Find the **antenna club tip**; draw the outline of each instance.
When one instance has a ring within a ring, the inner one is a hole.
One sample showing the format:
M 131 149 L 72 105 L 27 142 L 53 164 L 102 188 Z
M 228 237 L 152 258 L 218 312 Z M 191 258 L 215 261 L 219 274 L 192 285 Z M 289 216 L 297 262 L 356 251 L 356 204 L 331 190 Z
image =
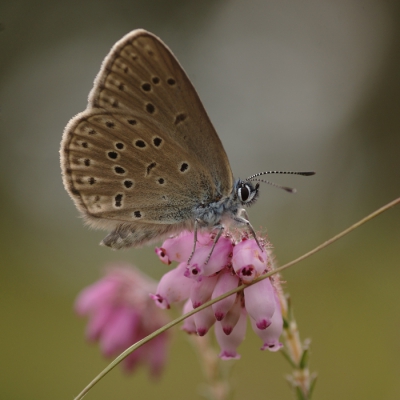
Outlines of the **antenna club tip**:
M 304 176 L 311 176 L 316 174 L 316 172 L 314 171 L 310 171 L 306 172 L 301 172 L 300 174 Z

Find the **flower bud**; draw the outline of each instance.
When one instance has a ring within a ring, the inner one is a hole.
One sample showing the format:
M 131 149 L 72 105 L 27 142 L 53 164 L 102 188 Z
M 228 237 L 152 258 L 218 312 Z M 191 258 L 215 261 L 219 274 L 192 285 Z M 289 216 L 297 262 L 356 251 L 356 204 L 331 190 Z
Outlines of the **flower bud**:
M 186 276 L 196 280 L 198 280 L 203 276 L 211 276 L 223 269 L 229 262 L 233 246 L 231 240 L 222 236 L 215 246 L 210 258 L 206 265 L 205 263 L 210 254 L 214 242 L 210 242 L 207 246 L 201 246 L 197 248 L 187 268 Z
M 193 315 L 183 320 L 183 324 L 181 329 L 185 331 L 190 334 L 197 333 L 196 327 Z M 193 310 L 192 301 L 189 299 L 185 302 L 182 313 L 185 314 Z
M 208 277 L 202 277 L 202 279 L 198 281 L 194 281 L 192 285 L 190 294 L 190 298 L 192 302 L 193 308 L 196 308 L 208 301 L 211 297 L 218 279 L 218 275 Z
M 201 310 L 195 314 L 193 315 L 197 333 L 200 336 L 204 336 L 215 322 L 215 318 L 211 307 L 206 307 L 205 309 Z
M 266 278 L 244 289 L 245 307 L 249 315 L 255 320 L 256 326 L 260 329 L 266 329 L 271 324 L 271 320 L 276 308 L 275 306 L 274 291 L 270 279 Z
M 226 335 L 230 335 L 233 329 L 237 323 L 240 317 L 242 309 L 242 298 L 241 296 L 237 296 L 235 302 L 231 308 L 221 322 L 221 325 L 223 330 Z
M 220 272 L 215 288 L 212 294 L 212 299 L 213 299 L 237 287 L 239 282 L 239 278 L 234 274 L 232 274 L 231 270 L 226 268 Z M 230 310 L 234 303 L 236 298 L 236 294 L 233 294 L 217 302 L 212 305 L 213 310 L 217 321 L 221 321 L 225 317 L 226 313 Z
M 165 274 L 163 276 L 158 284 L 156 294 L 151 296 L 158 306 L 163 309 L 170 308 L 170 304 L 178 302 L 187 299 L 189 296 L 193 281 L 188 279 L 184 275 L 186 268 L 186 262 L 182 262 L 184 263 L 179 264 L 175 269 L 171 270 Z
M 274 293 L 275 305 L 275 311 L 272 317 L 270 326 L 265 329 L 260 330 L 256 325 L 256 321 L 251 318 L 250 319 L 252 327 L 255 333 L 260 337 L 263 342 L 263 345 L 260 350 L 278 351 L 283 345 L 279 342 L 279 338 L 282 332 L 283 327 L 283 323 L 280 303 L 278 297 L 276 293 Z
M 226 335 L 223 330 L 221 323 L 217 321 L 215 325 L 215 332 L 217 341 L 221 349 L 219 357 L 224 360 L 231 359 L 239 359 L 240 357 L 236 350 L 237 348 L 245 338 L 247 324 L 246 311 L 242 307 L 239 319 L 237 323 L 233 329 L 230 335 Z
M 254 239 L 244 239 L 233 248 L 232 265 L 236 273 L 244 283 L 249 283 L 266 271 L 267 267 L 267 253 L 260 250 L 257 243 Z

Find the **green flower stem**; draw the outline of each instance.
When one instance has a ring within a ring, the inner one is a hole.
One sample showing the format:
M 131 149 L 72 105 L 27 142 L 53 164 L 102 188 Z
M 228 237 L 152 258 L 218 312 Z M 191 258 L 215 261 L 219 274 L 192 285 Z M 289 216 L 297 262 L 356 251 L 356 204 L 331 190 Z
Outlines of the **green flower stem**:
M 126 357 L 138 348 L 151 340 L 158 335 L 183 321 L 183 320 L 199 311 L 204 309 L 221 300 L 233 294 L 245 289 L 245 288 L 282 271 L 307 258 L 333 243 L 352 231 L 394 206 L 400 203 L 400 197 L 395 200 L 382 207 L 335 236 L 305 254 L 290 262 L 257 278 L 247 285 L 243 284 L 232 290 L 205 303 L 201 306 L 177 318 L 133 345 L 123 352 L 115 359 L 99 374 L 89 383 L 75 399 L 76 400 L 82 399 L 94 385 L 116 366 Z
M 310 400 L 316 378 L 316 374 L 310 374 L 308 365 L 309 353 L 309 341 L 301 342 L 299 332 L 292 308 L 290 299 L 288 295 L 285 296 L 282 292 L 278 292 L 279 298 L 281 305 L 282 315 L 285 322 L 283 329 L 283 340 L 284 346 L 281 351 L 281 353 L 291 365 L 293 369 L 292 374 L 287 377 L 289 383 L 298 400 Z

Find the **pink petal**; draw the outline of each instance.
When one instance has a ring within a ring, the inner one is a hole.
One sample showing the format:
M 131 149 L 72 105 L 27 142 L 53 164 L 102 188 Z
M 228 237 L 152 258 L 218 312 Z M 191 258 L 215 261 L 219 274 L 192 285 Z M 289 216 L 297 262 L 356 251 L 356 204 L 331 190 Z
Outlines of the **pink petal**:
M 274 314 L 271 320 L 271 325 L 267 328 L 262 330 L 258 328 L 255 321 L 251 317 L 250 319 L 252 327 L 255 333 L 260 337 L 263 342 L 263 345 L 260 350 L 278 351 L 283 345 L 279 342 L 279 338 L 282 332 L 283 327 L 283 323 L 280 304 L 278 298 L 276 294 L 274 294 L 276 307 Z
M 167 353 L 168 334 L 163 333 L 137 349 L 122 361 L 122 366 L 126 372 L 132 372 L 141 364 L 148 364 L 152 377 L 158 378 L 165 364 Z M 141 334 L 140 337 L 135 338 L 135 342 L 148 335 Z
M 110 298 L 113 297 L 118 290 L 119 284 L 117 280 L 112 277 L 108 276 L 93 284 L 85 288 L 78 296 L 75 302 L 75 311 L 80 315 L 85 315 L 91 312 L 105 303 L 109 302 Z
M 159 283 L 157 289 L 156 295 L 151 295 L 158 307 L 165 309 L 170 307 L 170 304 L 178 302 L 186 299 L 189 297 L 191 288 L 193 281 L 188 279 L 183 275 L 186 270 L 186 262 L 180 264 L 174 269 L 164 274 Z
M 213 299 L 237 287 L 239 282 L 238 276 L 231 273 L 231 270 L 227 269 L 220 272 L 215 288 L 212 294 L 212 299 Z M 212 305 L 216 320 L 221 321 L 225 317 L 226 313 L 230 310 L 234 303 L 236 298 L 236 294 L 233 294 L 218 302 Z
M 144 346 L 148 346 L 148 355 L 146 360 L 149 364 L 150 370 L 150 374 L 157 379 L 160 375 L 165 365 L 167 357 L 168 334 L 165 332 L 158 336 L 153 339 L 148 343 Z
M 185 331 L 190 334 L 196 333 L 197 332 L 195 323 L 194 319 L 194 315 L 193 315 L 183 320 L 183 324 L 181 329 Z M 185 303 L 182 314 L 185 314 L 193 310 L 192 302 L 189 298 Z
M 98 340 L 104 328 L 112 318 L 114 310 L 114 307 L 111 305 L 104 305 L 95 312 L 94 312 L 89 320 L 88 324 L 86 328 L 86 338 L 90 341 L 94 341 Z
M 198 281 L 200 276 L 211 276 L 219 271 L 229 264 L 233 246 L 231 240 L 225 237 L 221 237 L 217 243 L 211 256 L 207 264 L 205 263 L 211 251 L 213 243 L 212 242 L 207 246 L 199 246 L 196 250 L 190 263 L 188 269 L 186 276 L 190 277 Z
M 133 337 L 139 322 L 137 314 L 127 307 L 118 307 L 115 311 L 112 317 L 108 322 L 101 335 L 100 342 L 100 346 L 103 353 L 107 356 L 111 356 L 124 350 L 133 344 Z
M 203 304 L 207 301 L 211 299 L 211 295 L 214 289 L 218 279 L 218 276 L 213 276 L 211 277 L 204 277 L 200 280 L 193 283 L 191 288 L 190 297 L 194 308 L 196 308 Z
M 141 364 L 146 361 L 147 351 L 144 345 L 135 350 L 135 351 L 127 356 L 121 363 L 124 370 L 131 373 Z M 142 338 L 136 338 L 135 342 L 141 339 Z
M 221 322 L 221 325 L 223 330 L 226 335 L 230 334 L 237 323 L 240 317 L 242 308 L 242 300 L 238 295 L 235 302 L 232 307 L 225 316 Z
M 221 323 L 217 321 L 215 325 L 215 332 L 217 341 L 221 349 L 219 356 L 220 358 L 225 360 L 234 358 L 235 359 L 239 359 L 240 357 L 236 350 L 237 348 L 245 338 L 247 323 L 246 312 L 244 308 L 243 308 L 240 314 L 240 318 L 229 336 L 224 333 L 222 327 Z
M 254 239 L 245 239 L 236 245 L 233 250 L 232 265 L 236 273 L 244 283 L 249 283 L 266 271 L 267 267 L 267 256 L 266 252 L 262 252 Z
M 271 319 L 275 311 L 274 289 L 269 278 L 268 278 L 254 284 L 244 289 L 245 307 L 248 313 L 256 322 L 257 327 L 260 329 L 266 329 L 271 323 Z
M 155 248 L 155 251 L 159 258 L 164 264 L 169 265 L 171 264 L 171 260 L 169 258 L 165 249 L 161 247 L 159 248 Z
M 188 260 L 192 252 L 194 243 L 194 232 L 184 231 L 182 233 L 175 237 L 165 240 L 160 249 L 156 249 L 156 252 L 162 262 L 169 264 L 173 261 L 184 262 Z M 197 237 L 198 241 L 197 246 L 202 246 L 202 242 L 207 244 L 210 240 L 210 235 L 199 232 Z
M 168 239 L 163 243 L 162 247 L 164 248 L 167 255 L 170 261 L 184 262 L 188 260 L 191 254 L 193 248 L 194 238 L 193 233 L 185 231 L 180 234 L 174 238 Z
M 199 336 L 203 336 L 207 333 L 211 326 L 215 323 L 215 319 L 214 314 L 211 307 L 207 307 L 193 315 L 197 333 Z

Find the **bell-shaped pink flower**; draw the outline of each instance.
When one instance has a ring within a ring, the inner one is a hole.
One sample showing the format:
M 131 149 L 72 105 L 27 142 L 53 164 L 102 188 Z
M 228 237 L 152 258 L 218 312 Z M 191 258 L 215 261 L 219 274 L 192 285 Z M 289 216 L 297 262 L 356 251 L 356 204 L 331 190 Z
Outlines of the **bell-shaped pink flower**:
M 239 282 L 239 279 L 237 275 L 233 274 L 231 270 L 226 268 L 219 273 L 218 280 L 215 286 L 215 288 L 212 294 L 212 299 L 213 299 L 237 287 Z M 216 320 L 221 321 L 225 317 L 226 313 L 230 310 L 234 303 L 236 298 L 236 294 L 233 294 L 216 303 L 215 302 L 212 306 Z
M 271 324 L 273 315 L 275 311 L 274 289 L 269 278 L 267 278 L 245 288 L 244 291 L 245 307 L 248 313 L 256 322 L 256 326 L 260 329 L 266 329 Z
M 83 316 L 89 313 L 98 308 L 101 303 L 107 304 L 110 300 L 115 294 L 115 286 L 118 285 L 118 278 L 115 277 L 113 273 L 105 277 L 99 281 L 93 284 L 82 290 L 75 304 L 75 309 L 76 313 Z
M 227 335 L 230 335 L 233 329 L 236 325 L 240 317 L 242 308 L 242 296 L 237 295 L 235 302 L 223 319 L 222 318 L 221 324 L 223 332 Z
M 232 265 L 236 273 L 244 283 L 250 283 L 257 277 L 266 272 L 267 266 L 267 253 L 260 250 L 257 243 L 254 239 L 247 239 L 245 238 L 235 246 L 233 250 Z
M 156 378 L 160 376 L 166 362 L 167 352 L 165 351 L 167 343 L 168 337 L 167 335 L 161 334 L 152 339 L 151 341 L 145 344 L 126 357 L 121 363 L 121 365 L 126 372 L 133 373 L 136 367 L 145 361 L 149 364 L 150 372 L 151 376 Z M 135 342 L 141 339 L 139 337 Z
M 229 264 L 233 246 L 231 240 L 225 237 L 220 237 L 206 265 L 205 263 L 211 251 L 213 244 L 211 241 L 207 246 L 199 246 L 196 250 L 188 266 L 187 267 L 186 276 L 196 280 L 200 280 L 202 276 L 211 276 L 219 271 Z
M 196 308 L 208 301 L 211 297 L 212 293 L 213 292 L 218 279 L 218 275 L 208 277 L 202 277 L 202 279 L 198 281 L 194 281 L 191 287 L 190 298 L 192 302 L 193 308 Z
M 89 319 L 86 334 L 90 341 L 99 341 L 102 352 L 108 357 L 114 357 L 136 342 L 163 326 L 168 321 L 163 313 L 157 308 L 149 297 L 149 292 L 155 291 L 156 285 L 151 279 L 140 272 L 123 264 L 115 268 L 110 269 L 106 276 L 94 284 L 83 290 L 76 300 L 75 309 L 81 315 L 87 315 Z M 158 337 L 156 346 L 153 340 L 150 347 L 146 345 L 129 355 L 122 363 L 125 369 L 131 371 L 140 363 L 148 364 L 152 375 L 159 375 L 164 365 L 166 356 L 167 334 L 163 333 Z
M 168 336 L 163 334 L 160 334 L 149 342 L 142 346 L 146 351 L 147 355 L 145 359 L 150 363 L 150 372 L 152 376 L 159 377 L 161 374 L 167 359 L 167 352 L 165 351 L 167 342 Z
M 211 307 L 206 307 L 205 309 L 201 310 L 193 315 L 197 333 L 200 336 L 204 336 L 215 322 L 215 319 L 213 311 Z
M 190 334 L 197 333 L 196 325 L 194 320 L 194 316 L 193 315 L 183 320 L 183 324 L 181 329 L 185 331 Z M 185 314 L 193 310 L 192 301 L 189 299 L 185 302 L 182 313 Z
M 85 335 L 88 340 L 94 342 L 100 339 L 100 336 L 104 329 L 108 324 L 112 317 L 115 311 L 115 307 L 111 304 L 106 304 L 106 303 L 101 306 L 87 313 L 79 313 L 80 316 L 89 315 L 91 316 L 88 323 L 85 331 Z
M 283 345 L 279 342 L 279 338 L 282 332 L 283 327 L 283 323 L 280 303 L 278 297 L 276 293 L 274 293 L 275 305 L 275 311 L 272 317 L 270 326 L 265 329 L 260 329 L 258 328 L 254 319 L 250 318 L 251 324 L 254 331 L 261 339 L 263 341 L 263 345 L 260 350 L 278 351 Z
M 194 236 L 193 232 L 185 231 L 176 236 L 165 240 L 160 248 L 156 248 L 155 251 L 159 257 L 162 262 L 168 265 L 173 261 L 176 261 L 180 263 L 188 260 L 190 256 L 193 249 L 194 241 Z M 197 242 L 196 247 L 206 245 L 212 240 L 209 233 L 198 232 L 197 238 Z
M 134 343 L 132 333 L 138 330 L 140 326 L 140 322 L 138 314 L 135 310 L 128 306 L 120 305 L 122 306 L 116 307 L 115 306 L 112 314 L 106 324 L 102 328 L 100 346 L 102 352 L 106 357 L 110 357 L 114 354 L 120 353 Z
M 183 262 L 176 267 L 165 274 L 163 276 L 158 284 L 156 294 L 151 295 L 151 297 L 160 308 L 164 309 L 168 309 L 172 303 L 181 302 L 179 301 L 185 300 L 189 297 L 191 288 L 193 284 L 193 281 L 185 277 L 186 266 L 186 262 Z
M 245 338 L 247 323 L 246 312 L 243 307 L 241 310 L 239 319 L 237 323 L 230 334 L 231 335 L 226 335 L 223 330 L 221 323 L 217 321 L 215 325 L 215 330 L 216 338 L 221 350 L 219 357 L 224 360 L 229 359 L 239 359 L 240 357 L 236 350 L 237 348 Z

